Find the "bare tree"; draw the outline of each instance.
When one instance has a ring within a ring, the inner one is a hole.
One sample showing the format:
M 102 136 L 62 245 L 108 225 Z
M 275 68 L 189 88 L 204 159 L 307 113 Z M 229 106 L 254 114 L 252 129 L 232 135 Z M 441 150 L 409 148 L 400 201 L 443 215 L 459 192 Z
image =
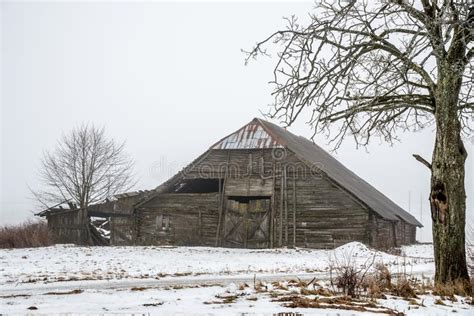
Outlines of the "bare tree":
M 417 155 L 414 156 L 431 170 L 431 192 L 429 196 L 432 214 L 436 270 L 435 281 L 442 283 L 468 278 L 465 250 L 465 223 L 466 197 L 464 184 L 466 152 L 461 136 L 473 133 L 469 125 L 473 120 L 474 106 L 473 98 L 474 8 L 471 1 L 439 0 L 381 0 L 377 1 L 361 0 L 331 1 L 318 2 L 306 25 L 301 25 L 295 17 L 287 18 L 287 28 L 276 32 L 257 44 L 248 54 L 248 60 L 262 54 L 267 55 L 276 46 L 278 61 L 274 69 L 274 104 L 268 115 L 289 125 L 304 113 L 310 113 L 309 123 L 316 133 L 325 132 L 337 148 L 346 136 L 353 137 L 357 145 L 367 145 L 371 137 L 380 137 L 391 143 L 396 137 L 395 131 L 415 131 L 434 124 L 436 128 L 436 139 L 431 163 Z
M 118 193 L 131 189 L 135 184 L 132 172 L 134 163 L 124 152 L 124 143 L 118 143 L 111 139 L 107 139 L 104 128 L 99 128 L 89 125 L 81 125 L 62 137 L 53 151 L 44 153 L 40 171 L 40 180 L 44 186 L 43 190 L 33 192 L 36 198 L 44 205 L 49 205 L 67 201 L 72 201 L 77 204 L 84 224 L 88 223 L 86 208 L 91 204 L 103 201 Z

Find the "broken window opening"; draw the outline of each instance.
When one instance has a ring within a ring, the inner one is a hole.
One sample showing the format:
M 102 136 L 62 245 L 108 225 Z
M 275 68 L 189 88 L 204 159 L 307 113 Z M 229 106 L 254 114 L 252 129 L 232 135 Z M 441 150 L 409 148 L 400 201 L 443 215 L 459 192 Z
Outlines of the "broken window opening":
M 269 200 L 270 198 L 270 196 L 228 196 L 228 200 L 232 200 L 236 201 L 240 203 L 245 203 L 247 204 L 251 202 L 249 201 L 256 200 Z
M 159 214 L 156 218 L 156 226 L 157 230 L 165 231 L 169 230 L 170 226 L 170 217 L 169 215 Z
M 188 179 L 184 180 L 177 185 L 174 190 L 174 193 L 214 193 L 219 192 L 219 181 L 222 189 L 223 179 L 208 179 L 198 178 L 196 179 Z

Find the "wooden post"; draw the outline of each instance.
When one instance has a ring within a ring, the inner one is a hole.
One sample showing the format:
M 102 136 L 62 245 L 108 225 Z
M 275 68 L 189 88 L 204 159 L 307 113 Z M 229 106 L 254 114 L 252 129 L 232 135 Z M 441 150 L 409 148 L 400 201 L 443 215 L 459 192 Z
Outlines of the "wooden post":
M 294 173 L 293 178 L 293 247 L 296 247 L 296 176 Z
M 245 230 L 244 247 L 245 248 L 247 248 L 248 236 L 248 218 L 249 204 L 247 204 L 247 207 L 244 213 L 243 222 Z
M 271 203 L 270 208 L 271 206 L 270 213 L 270 248 L 274 248 L 274 230 L 275 210 L 275 165 L 273 162 L 272 173 L 272 182 L 273 180 L 272 188 Z
M 220 244 L 220 233 L 222 224 L 224 208 L 225 187 L 226 183 L 227 176 L 226 174 L 223 180 L 222 189 L 222 191 L 221 189 L 219 200 L 220 198 L 219 210 L 218 225 L 216 235 L 216 246 L 219 246 Z
M 198 217 L 199 233 L 199 238 L 201 245 L 202 243 L 202 214 L 200 209 L 198 213 Z
M 217 227 L 216 234 L 215 246 L 217 247 L 219 243 L 219 236 L 220 236 L 219 232 L 220 232 L 221 221 L 222 211 L 221 213 L 222 206 L 221 208 L 222 202 L 222 196 L 221 191 L 222 193 L 222 188 L 221 183 L 222 179 L 223 178 L 219 177 L 218 190 L 218 210 L 219 210 Z
M 284 202 L 285 211 L 284 209 L 285 215 L 285 246 L 288 246 L 288 230 L 289 226 L 288 215 L 288 197 L 287 178 L 287 170 L 285 165 L 284 170 L 284 195 L 285 199 Z
M 226 177 L 224 177 L 222 185 L 222 188 L 220 184 L 219 184 L 220 188 L 219 197 L 219 209 L 218 224 L 216 234 L 216 239 L 215 246 L 219 246 L 220 244 L 220 234 L 222 223 L 223 212 L 224 200 L 224 190 L 226 179 Z M 221 181 L 221 179 L 219 179 L 219 183 Z
M 221 178 L 219 175 L 219 208 L 218 225 L 216 235 L 216 239 L 215 246 L 219 246 L 220 244 L 220 234 L 222 223 L 224 208 L 225 187 L 228 174 L 229 170 L 230 152 L 231 151 L 228 151 L 227 158 L 226 170 L 225 170 L 223 182 L 221 187 L 220 181 L 221 183 Z M 219 173 L 220 175 L 220 171 L 219 169 Z
M 279 224 L 279 247 L 281 247 L 283 242 L 283 216 L 284 200 L 284 196 L 283 181 L 284 183 L 283 176 L 283 171 L 280 176 L 280 197 Z

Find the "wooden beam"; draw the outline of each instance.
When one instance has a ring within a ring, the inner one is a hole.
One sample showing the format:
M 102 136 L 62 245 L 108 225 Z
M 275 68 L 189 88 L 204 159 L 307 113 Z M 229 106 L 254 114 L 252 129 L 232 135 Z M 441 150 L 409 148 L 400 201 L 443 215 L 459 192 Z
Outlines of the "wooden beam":
M 283 210 L 284 206 L 283 202 L 284 198 L 283 181 L 283 172 L 282 170 L 280 177 L 280 201 L 279 220 L 279 247 L 283 246 L 282 245 L 283 239 Z
M 222 212 L 222 187 L 221 182 L 222 180 L 219 176 L 218 191 L 218 211 L 219 209 L 217 228 L 216 233 L 215 246 L 217 247 L 219 245 L 220 231 Z
M 227 156 L 227 162 L 223 180 L 222 187 L 220 185 L 221 178 L 219 176 L 219 182 L 220 192 L 219 199 L 220 203 L 219 206 L 219 210 L 218 225 L 216 233 L 216 241 L 215 246 L 219 246 L 221 242 L 220 238 L 221 234 L 221 229 L 223 217 L 224 207 L 225 189 L 227 177 L 228 176 L 230 157 L 230 151 L 228 151 Z
M 202 214 L 201 210 L 199 210 L 198 215 L 199 234 L 199 241 L 202 245 Z
M 274 230 L 275 210 L 275 183 L 275 163 L 273 163 L 272 180 L 273 181 L 272 188 L 271 203 L 270 208 L 271 206 L 270 213 L 270 248 L 274 248 Z
M 288 246 L 288 232 L 289 228 L 288 211 L 288 197 L 287 178 L 287 170 L 285 165 L 284 170 L 284 195 L 285 199 L 284 202 L 285 211 L 284 209 L 285 215 L 285 246 Z
M 296 176 L 297 175 L 293 174 L 293 247 L 296 247 Z

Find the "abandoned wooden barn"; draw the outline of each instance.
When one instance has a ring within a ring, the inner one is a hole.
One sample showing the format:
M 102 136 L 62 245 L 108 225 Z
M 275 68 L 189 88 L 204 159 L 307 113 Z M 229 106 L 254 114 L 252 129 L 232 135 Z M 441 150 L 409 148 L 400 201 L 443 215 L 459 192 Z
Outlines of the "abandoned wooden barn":
M 386 248 L 415 242 L 416 228 L 422 226 L 417 220 L 384 195 L 344 166 L 324 150 L 312 142 L 269 122 L 255 118 L 249 123 L 216 143 L 184 169 L 154 190 L 120 197 L 113 204 L 127 205 L 123 207 L 111 207 L 109 212 L 122 215 L 110 217 L 110 243 L 116 245 L 198 245 L 249 248 L 297 247 L 332 248 L 351 241 L 360 241 L 377 248 Z

